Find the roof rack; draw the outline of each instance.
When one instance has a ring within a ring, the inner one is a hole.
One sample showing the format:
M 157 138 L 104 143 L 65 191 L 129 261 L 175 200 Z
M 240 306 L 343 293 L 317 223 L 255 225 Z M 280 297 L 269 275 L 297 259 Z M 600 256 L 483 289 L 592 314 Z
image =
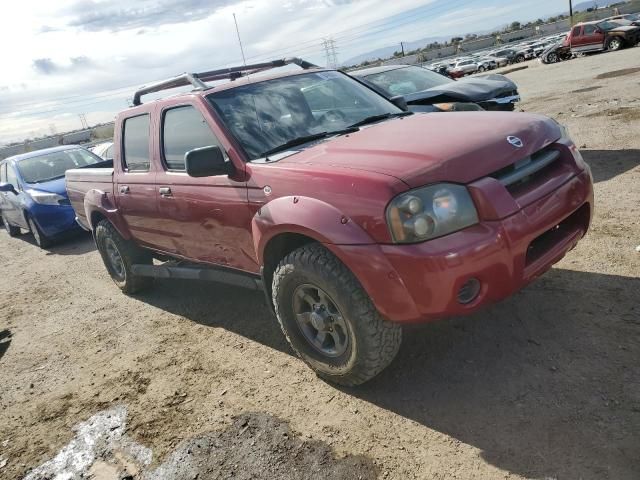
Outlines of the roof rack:
M 184 86 L 192 85 L 195 90 L 205 90 L 210 88 L 205 82 L 227 79 L 232 80 L 248 75 L 257 73 L 262 71 L 280 67 L 291 64 L 297 65 L 304 69 L 316 68 L 318 66 L 301 59 L 293 57 L 273 61 L 209 71 L 198 73 L 185 73 L 169 79 L 151 84 L 140 88 L 135 93 L 133 99 L 133 106 L 142 105 L 141 96 L 147 94 Z

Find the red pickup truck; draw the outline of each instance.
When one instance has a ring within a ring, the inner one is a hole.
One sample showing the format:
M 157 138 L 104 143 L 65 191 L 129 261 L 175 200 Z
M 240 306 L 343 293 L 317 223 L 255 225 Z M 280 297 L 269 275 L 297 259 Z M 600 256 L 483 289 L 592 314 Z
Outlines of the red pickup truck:
M 640 40 L 640 28 L 632 25 L 621 25 L 618 21 L 606 19 L 606 20 L 588 22 L 576 24 L 571 30 L 564 44 L 565 47 L 569 47 L 573 54 L 607 50 L 615 51 L 625 47 L 634 47 Z
M 249 66 L 185 75 L 141 89 L 134 95 L 134 107 L 117 116 L 113 168 L 71 170 L 66 173 L 67 189 L 79 223 L 92 232 L 107 269 L 116 284 L 128 294 L 147 286 L 152 277 L 209 279 L 264 290 L 287 339 L 299 356 L 324 378 L 347 385 L 361 384 L 379 373 L 396 356 L 401 340 L 401 324 L 470 313 L 516 292 L 564 256 L 587 233 L 593 209 L 592 174 L 565 130 L 553 120 L 538 115 L 496 112 L 461 112 L 454 115 L 414 114 L 403 110 L 402 100 L 391 102 L 359 81 L 339 71 L 317 68 L 295 58 Z M 194 85 L 192 92 L 142 104 L 141 95 L 183 85 Z M 302 70 L 261 71 L 291 63 L 303 66 Z

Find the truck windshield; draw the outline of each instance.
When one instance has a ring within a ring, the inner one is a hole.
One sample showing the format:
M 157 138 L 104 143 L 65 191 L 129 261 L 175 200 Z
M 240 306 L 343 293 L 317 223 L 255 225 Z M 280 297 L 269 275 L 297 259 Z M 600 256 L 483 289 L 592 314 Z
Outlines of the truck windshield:
M 364 76 L 364 78 L 379 88 L 390 97 L 398 95 L 405 95 L 425 90 L 448 83 L 453 82 L 453 80 L 439 74 L 420 67 L 409 66 Z
M 84 167 L 102 162 L 102 159 L 83 149 L 73 149 L 71 150 L 59 151 L 20 160 L 17 165 L 23 180 L 27 183 L 40 183 L 53 180 L 64 177 L 66 171 L 70 169 Z
M 308 73 L 245 85 L 213 93 L 207 98 L 244 149 L 250 160 L 264 158 L 266 153 L 288 144 L 295 144 L 296 139 L 322 137 L 322 133 L 341 132 L 353 125 L 374 117 L 381 120 L 403 112 L 392 103 L 348 76 L 334 71 Z

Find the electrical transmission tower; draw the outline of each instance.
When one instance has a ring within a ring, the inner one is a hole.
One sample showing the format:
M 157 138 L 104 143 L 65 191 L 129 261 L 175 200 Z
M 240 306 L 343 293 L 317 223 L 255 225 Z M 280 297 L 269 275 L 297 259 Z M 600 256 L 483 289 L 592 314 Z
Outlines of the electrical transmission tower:
M 83 129 L 88 129 L 89 127 L 86 117 L 87 116 L 83 113 L 77 115 L 79 116 L 82 126 Z
M 332 38 L 324 38 L 322 44 L 325 51 L 326 62 L 327 68 L 337 68 L 338 66 L 337 49 L 335 40 Z

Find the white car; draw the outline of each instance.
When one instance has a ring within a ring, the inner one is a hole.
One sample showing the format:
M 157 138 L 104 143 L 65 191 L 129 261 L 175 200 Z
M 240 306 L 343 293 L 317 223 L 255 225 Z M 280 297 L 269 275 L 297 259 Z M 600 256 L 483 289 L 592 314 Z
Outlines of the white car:
M 461 60 L 456 63 L 449 71 L 451 75 L 458 76 L 462 76 L 474 73 L 478 71 L 478 64 L 473 60 Z
M 114 143 L 111 141 L 109 142 L 100 143 L 92 148 L 91 149 L 92 152 L 105 160 L 113 160 L 113 155 Z

